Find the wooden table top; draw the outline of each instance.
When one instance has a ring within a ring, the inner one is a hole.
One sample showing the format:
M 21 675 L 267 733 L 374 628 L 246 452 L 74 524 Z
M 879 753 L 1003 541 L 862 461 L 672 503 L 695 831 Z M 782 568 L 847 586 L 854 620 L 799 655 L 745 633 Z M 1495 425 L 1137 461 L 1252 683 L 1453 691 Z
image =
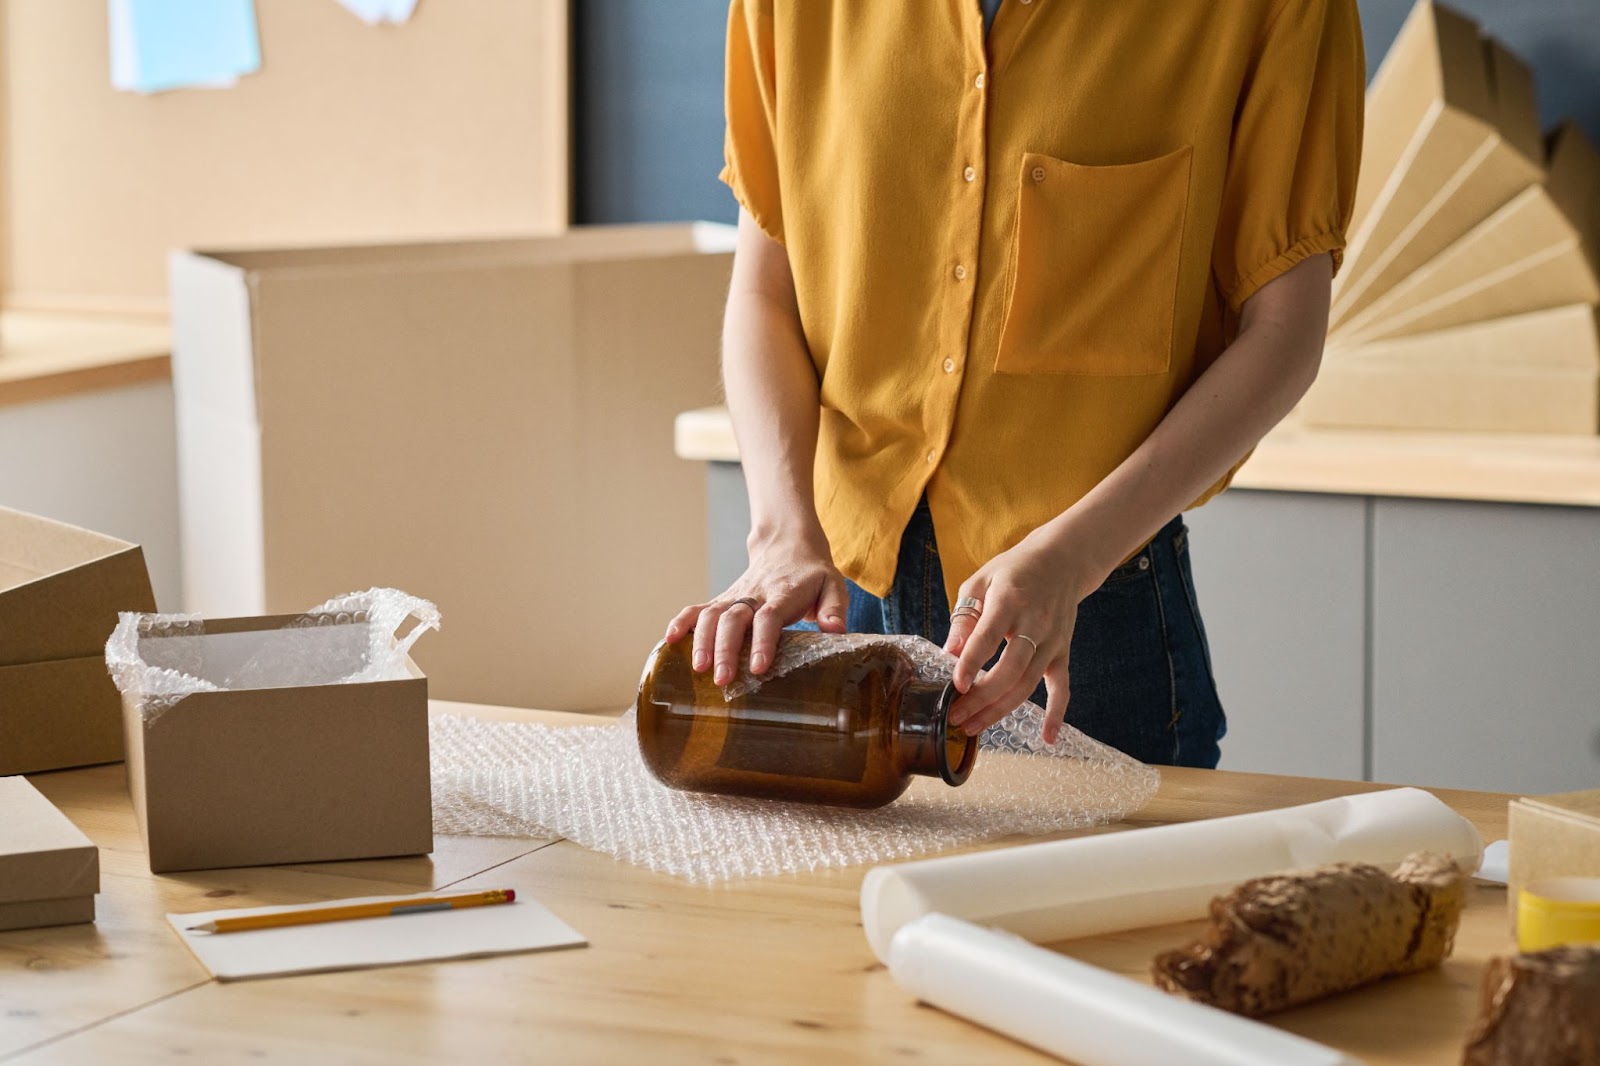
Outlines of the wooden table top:
M 1600 436 L 1480 434 L 1309 429 L 1299 424 L 1293 415 L 1264 439 L 1235 477 L 1232 486 L 1239 489 L 1600 507 Z M 716 407 L 680 413 L 675 430 L 676 454 L 690 460 L 737 462 L 740 455 L 726 408 Z
M 33 402 L 81 393 L 170 379 L 171 329 L 160 319 L 78 313 L 12 310 L 0 314 L 0 406 Z
M 150 875 L 118 765 L 33 775 L 30 779 L 101 847 L 102 881 L 97 924 L 0 933 L 0 1060 L 19 1063 L 290 1062 L 405 1063 L 439 1061 L 799 1063 L 900 1061 L 955 1064 L 1054 1061 L 1021 1045 L 910 1000 L 873 958 L 859 925 L 858 892 L 864 867 L 709 887 L 694 887 L 561 840 L 440 837 L 431 857 Z M 164 913 L 444 888 L 490 888 L 505 881 L 524 887 L 590 939 L 590 947 L 567 951 L 221 984 L 210 980 L 164 921 Z M 1274 1023 L 1379 1064 L 1457 1063 L 1487 958 L 1511 950 L 1502 888 L 1474 883 L 1455 952 L 1442 969 L 1389 982 L 1278 1016 Z M 1157 797 L 1126 825 L 1164 824 L 1287 806 L 1380 787 L 1359 783 L 1211 771 L 1167 770 Z M 1057 944 L 1075 957 L 1141 978 L 1156 951 L 1189 940 L 1199 925 L 1192 923 Z M 1491 840 L 1505 836 L 1507 795 L 1435 790 Z M 436 704 L 435 711 L 573 725 L 593 717 Z

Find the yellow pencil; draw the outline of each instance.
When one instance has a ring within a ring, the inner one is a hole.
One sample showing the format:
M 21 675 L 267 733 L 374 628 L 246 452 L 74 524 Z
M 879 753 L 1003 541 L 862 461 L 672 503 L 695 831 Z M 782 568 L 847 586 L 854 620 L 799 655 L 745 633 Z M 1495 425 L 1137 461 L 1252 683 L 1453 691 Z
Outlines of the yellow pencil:
M 515 890 L 503 889 L 455 895 L 416 898 L 386 902 L 335 906 L 306 910 L 218 919 L 189 927 L 189 931 L 220 933 L 389 916 L 508 903 L 515 901 Z

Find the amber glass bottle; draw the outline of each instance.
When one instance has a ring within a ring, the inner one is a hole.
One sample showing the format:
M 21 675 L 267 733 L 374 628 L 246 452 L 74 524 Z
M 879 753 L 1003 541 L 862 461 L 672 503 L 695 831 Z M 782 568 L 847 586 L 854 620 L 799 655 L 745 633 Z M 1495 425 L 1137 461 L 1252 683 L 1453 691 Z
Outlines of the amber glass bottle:
M 692 634 L 673 644 L 658 644 L 647 663 L 636 703 L 640 747 L 646 764 L 663 783 L 678 789 L 865 808 L 886 805 L 907 790 L 914 774 L 939 777 L 955 786 L 969 777 L 977 752 L 977 739 L 947 728 L 947 712 L 954 693 L 952 685 L 921 682 L 910 659 L 897 646 L 881 643 L 851 647 L 765 681 L 757 690 L 728 700 L 708 673 L 695 673 L 691 668 Z M 826 639 L 811 633 L 785 632 L 784 642 Z

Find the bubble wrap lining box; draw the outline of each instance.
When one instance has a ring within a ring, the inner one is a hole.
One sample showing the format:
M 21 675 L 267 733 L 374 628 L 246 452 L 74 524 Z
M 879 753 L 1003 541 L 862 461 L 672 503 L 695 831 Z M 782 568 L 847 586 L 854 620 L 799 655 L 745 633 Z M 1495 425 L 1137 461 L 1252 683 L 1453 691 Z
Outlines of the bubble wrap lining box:
M 197 615 L 122 613 L 106 647 L 106 665 L 119 691 L 135 698 L 145 722 L 151 722 L 191 693 L 400 680 L 409 676 L 406 664 L 410 649 L 422 633 L 439 628 L 440 615 L 433 603 L 394 589 L 376 588 L 335 598 L 292 618 L 280 629 L 237 633 L 207 633 L 204 619 Z M 418 622 L 403 638 L 395 639 L 398 629 L 412 616 Z
M 657 782 L 639 753 L 634 712 L 602 725 L 561 727 L 436 715 L 431 727 L 435 832 L 447 834 L 524 836 L 554 834 L 647 868 L 704 884 L 908 858 L 1013 835 L 1041 836 L 1116 821 L 1145 804 L 1159 784 L 1159 772 L 1069 727 L 1048 747 L 1040 739 L 1044 712 L 1029 702 L 985 732 L 975 773 L 960 789 L 920 776 L 897 802 L 875 810 L 860 810 L 678 792 Z M 831 638 L 827 643 L 889 640 L 907 648 L 925 680 L 947 679 L 954 660 L 921 638 L 848 637 Z M 785 672 L 803 663 L 781 651 L 775 671 Z M 757 687 L 746 671 L 735 681 L 736 693 Z M 809 641 L 813 659 L 824 645 Z

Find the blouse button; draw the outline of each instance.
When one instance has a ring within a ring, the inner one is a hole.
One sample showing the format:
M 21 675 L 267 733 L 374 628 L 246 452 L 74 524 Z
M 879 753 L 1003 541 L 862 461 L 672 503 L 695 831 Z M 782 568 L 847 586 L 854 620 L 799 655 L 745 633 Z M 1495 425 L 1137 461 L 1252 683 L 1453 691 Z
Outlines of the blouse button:
M 1035 166 L 1031 173 L 1032 179 L 1037 183 L 1043 181 L 1046 175 L 1044 168 L 1040 166 Z
M 953 373 L 955 366 L 954 359 L 946 358 L 943 362 L 943 368 L 946 373 Z
M 967 276 L 967 270 L 963 264 L 957 264 L 954 269 L 954 276 L 958 281 L 965 280 Z
M 969 183 L 974 181 L 977 175 L 975 168 L 970 165 L 964 168 L 963 175 L 964 179 Z
M 981 72 L 976 75 L 974 82 L 975 88 L 982 90 L 985 85 L 985 75 Z

